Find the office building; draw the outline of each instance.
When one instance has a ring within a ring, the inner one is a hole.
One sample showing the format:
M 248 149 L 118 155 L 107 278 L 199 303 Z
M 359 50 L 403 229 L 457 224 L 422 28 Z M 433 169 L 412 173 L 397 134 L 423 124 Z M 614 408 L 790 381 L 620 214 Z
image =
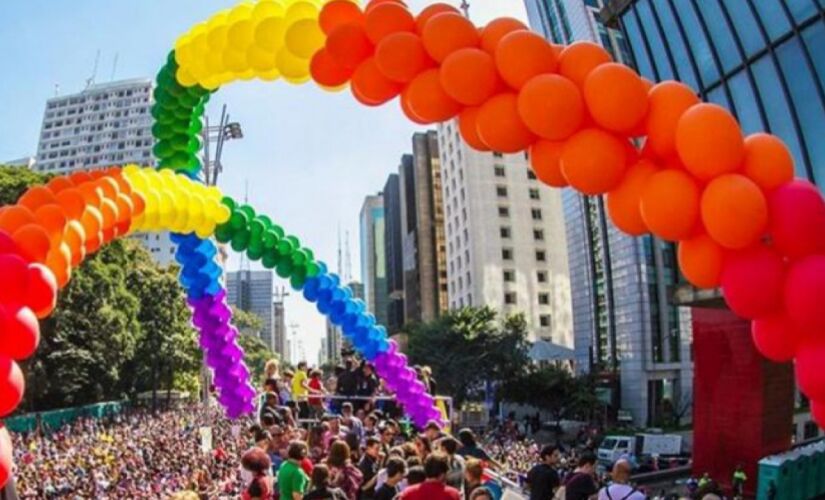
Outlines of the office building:
M 151 79 L 139 78 L 91 85 L 79 93 L 55 97 L 47 100 L 38 146 L 36 162 L 32 168 L 36 171 L 48 174 L 65 174 L 75 171 L 130 164 L 154 166 L 152 125 L 154 120 L 151 115 L 153 83 Z M 159 264 L 166 266 L 174 263 L 175 247 L 167 232 L 147 234 L 143 233 L 135 235 L 145 246 Z
M 10 167 L 18 167 L 30 169 L 34 169 L 36 162 L 35 157 L 28 156 L 11 160 L 5 161 L 0 162 L 0 165 Z
M 384 200 L 382 193 L 365 197 L 360 214 L 360 247 L 362 282 L 364 286 L 365 299 L 369 311 L 374 314 L 378 323 L 382 325 L 387 325 L 387 308 L 389 300 L 387 285 Z
M 287 334 L 284 303 L 282 296 L 280 299 L 276 297 L 276 299 L 273 303 L 273 321 L 272 325 L 273 337 L 273 352 L 279 355 L 281 359 L 287 359 L 287 353 L 286 342 Z
M 542 339 L 568 348 L 573 346 L 573 340 L 567 250 L 560 193 L 540 183 L 529 168 L 525 154 L 504 155 L 497 153 L 479 153 L 461 141 L 456 122 L 449 122 L 438 127 L 438 146 L 440 150 L 447 249 L 448 304 L 450 309 L 472 306 L 490 306 L 504 314 L 524 313 L 532 340 Z
M 387 279 L 388 301 L 387 322 L 386 326 L 390 335 L 399 333 L 404 324 L 404 307 L 405 301 L 401 213 L 402 209 L 402 200 L 399 175 L 393 172 L 388 177 L 383 190 L 385 213 L 385 233 L 386 251 L 385 260 L 387 268 Z M 404 160 L 406 159 L 402 157 L 402 169 Z
M 669 300 L 669 291 L 679 279 L 673 246 L 648 236 L 637 238 L 626 236 L 614 227 L 607 216 L 603 198 L 582 196 L 569 188 L 562 191 L 572 296 L 574 343 L 577 370 L 597 374 L 614 416 L 621 410 L 628 412 L 636 425 L 661 425 L 678 413 L 684 421 L 688 417 L 693 384 L 693 368 L 690 355 L 692 336 L 690 308 L 673 306 Z M 629 51 L 621 31 L 603 25 L 599 12 L 604 2 L 600 0 L 525 0 L 530 20 L 536 30 L 542 32 L 554 43 L 569 43 L 575 40 L 587 40 L 603 44 L 616 61 L 628 63 Z
M 248 270 L 233 271 L 226 274 L 227 297 L 229 304 L 241 310 L 254 314 L 260 318 L 262 323 L 262 328 L 260 332 L 249 332 L 259 337 L 272 352 L 277 352 L 275 341 L 274 326 L 273 279 L 273 274 L 271 270 L 252 271 Z
M 342 349 L 349 348 L 349 343 L 344 338 L 341 328 L 334 326 L 328 319 L 326 322 L 326 334 L 323 340 L 323 348 L 325 353 L 324 357 L 325 361 L 336 365 L 340 363 L 341 359 L 341 353 Z M 352 281 L 346 285 L 352 290 L 353 298 L 364 300 L 364 286 L 360 283 L 356 281 Z

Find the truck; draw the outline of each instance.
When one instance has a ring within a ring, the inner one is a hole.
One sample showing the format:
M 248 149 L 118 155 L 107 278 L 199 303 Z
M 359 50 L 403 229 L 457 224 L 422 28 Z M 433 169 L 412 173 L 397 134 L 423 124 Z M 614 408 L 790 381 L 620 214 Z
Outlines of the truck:
M 602 441 L 597 451 L 597 457 L 600 464 L 608 467 L 621 458 L 629 459 L 632 465 L 636 466 L 641 458 L 654 457 L 674 457 L 682 454 L 682 436 L 665 434 L 637 434 L 632 436 L 628 435 L 608 435 Z

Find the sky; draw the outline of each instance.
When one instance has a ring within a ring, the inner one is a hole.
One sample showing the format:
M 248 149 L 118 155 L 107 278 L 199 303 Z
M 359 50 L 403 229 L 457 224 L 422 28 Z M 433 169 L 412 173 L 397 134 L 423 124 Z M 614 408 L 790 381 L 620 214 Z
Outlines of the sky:
M 241 123 L 245 138 L 225 144 L 223 156 L 224 172 L 218 184 L 225 193 L 242 200 L 248 183 L 249 203 L 301 239 L 318 257 L 335 267 L 339 226 L 342 234 L 349 232 L 353 276 L 360 280 L 358 215 L 365 195 L 381 191 L 388 174 L 396 171 L 400 157 L 411 149 L 411 134 L 424 129 L 409 122 L 400 111 L 396 100 L 376 109 L 362 106 L 346 91 L 334 94 L 323 91 L 311 83 L 296 87 L 282 81 L 272 82 L 240 82 L 225 87 L 212 98 L 206 112 L 216 122 L 225 103 L 232 120 Z M 0 43 L 4 73 L 0 79 L 0 162 L 35 155 L 46 99 L 55 95 L 79 92 L 92 75 L 97 51 L 101 52 L 96 78 L 97 83 L 135 77 L 154 77 L 178 36 L 217 11 L 233 6 L 236 2 L 223 0 L 28 0 L 24 1 L 0 1 L 0 19 L 4 20 Z M 304 343 L 307 360 L 315 363 L 325 327 L 322 316 L 292 290 L 285 303 L 288 326 L 292 324 Z M 471 19 L 479 26 L 500 15 L 526 20 L 523 0 L 469 0 Z M 416 13 L 432 1 L 409 0 L 411 10 Z M 239 258 L 232 256 L 227 270 L 238 269 Z M 457 6 L 461 0 L 442 0 Z M 252 263 L 251 269 L 260 268 L 259 263 Z

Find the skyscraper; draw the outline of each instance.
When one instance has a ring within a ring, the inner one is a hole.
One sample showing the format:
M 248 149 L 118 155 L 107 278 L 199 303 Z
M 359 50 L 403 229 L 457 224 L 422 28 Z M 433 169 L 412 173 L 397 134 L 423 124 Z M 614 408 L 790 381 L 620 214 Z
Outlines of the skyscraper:
M 278 352 L 275 343 L 274 327 L 273 284 L 273 274 L 271 270 L 254 271 L 246 270 L 227 272 L 227 299 L 230 304 L 241 310 L 257 315 L 262 320 L 262 330 L 257 335 L 271 351 Z
M 370 195 L 365 198 L 360 214 L 360 247 L 362 282 L 364 286 L 365 300 L 369 309 L 375 316 L 379 324 L 387 325 L 387 307 L 388 303 L 386 253 L 385 236 L 385 219 L 383 195 L 380 193 L 375 195 Z
M 385 258 L 387 269 L 387 286 L 389 298 L 387 322 L 386 326 L 390 335 L 398 333 L 404 324 L 404 309 L 405 299 L 402 236 L 402 224 L 401 220 L 402 204 L 399 175 L 393 172 L 388 177 L 383 190 L 385 214 L 385 230 L 386 254 Z M 402 158 L 402 168 L 406 158 Z
M 606 216 L 604 198 L 582 196 L 569 188 L 562 191 L 571 283 L 576 365 L 579 370 L 599 374 L 603 387 L 609 390 L 612 409 L 629 411 L 637 425 L 656 425 L 668 417 L 667 412 L 685 413 L 692 393 L 693 369 L 690 356 L 691 337 L 690 308 L 673 305 L 669 299 L 670 290 L 679 279 L 673 245 L 649 237 L 631 238 L 617 230 Z M 603 24 L 599 15 L 603 0 L 524 0 L 533 29 L 544 33 L 554 43 L 569 43 L 575 40 L 587 40 L 603 44 L 616 61 L 628 63 L 629 52 L 622 33 Z
M 470 148 L 461 139 L 455 122 L 439 125 L 438 138 L 443 182 L 449 307 L 453 309 L 469 306 L 490 306 L 503 313 L 525 313 L 531 340 L 543 339 L 565 347 L 573 347 L 568 262 L 560 193 L 538 182 L 529 168 L 525 154 L 480 153 Z
M 273 321 L 272 325 L 273 335 L 273 351 L 280 356 L 282 360 L 288 359 L 286 343 L 287 335 L 284 300 L 286 293 L 283 288 L 276 291 L 273 303 Z

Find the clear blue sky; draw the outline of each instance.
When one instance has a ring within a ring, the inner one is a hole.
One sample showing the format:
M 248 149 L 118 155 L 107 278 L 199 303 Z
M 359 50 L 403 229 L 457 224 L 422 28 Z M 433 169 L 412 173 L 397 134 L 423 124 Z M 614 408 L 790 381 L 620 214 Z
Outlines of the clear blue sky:
M 380 108 L 367 108 L 357 103 L 348 91 L 335 94 L 325 93 L 310 83 L 297 87 L 279 81 L 274 83 L 242 82 L 225 87 L 211 101 L 207 112 L 217 120 L 221 105 L 227 102 L 232 119 L 242 123 L 245 139 L 227 144 L 224 154 L 225 171 L 219 186 L 233 197 L 243 198 L 245 181 L 249 180 L 249 203 L 270 216 L 316 251 L 317 256 L 335 266 L 337 245 L 337 226 L 350 233 L 353 275 L 359 278 L 358 215 L 364 196 L 381 189 L 389 173 L 397 170 L 399 156 L 410 149 L 410 136 L 417 128 L 405 119 L 394 101 Z M 236 4 L 227 0 L 27 0 L 0 2 L 0 15 L 5 27 L 0 33 L 0 50 L 3 55 L 3 74 L 0 86 L 0 162 L 36 153 L 37 141 L 46 99 L 54 95 L 56 83 L 63 94 L 80 91 L 92 72 L 97 49 L 101 51 L 97 82 L 110 80 L 115 53 L 120 57 L 114 79 L 155 76 L 177 36 L 218 10 Z M 297 324 L 306 346 L 308 360 L 315 363 L 325 322 L 312 306 L 293 296 L 287 300 L 287 322 Z M 477 25 L 504 14 L 525 20 L 523 0 L 470 0 L 470 15 Z M 431 1 L 410 0 L 411 9 L 417 12 Z M 238 259 L 233 256 L 228 269 L 237 269 Z M 446 0 L 457 6 L 461 0 Z

